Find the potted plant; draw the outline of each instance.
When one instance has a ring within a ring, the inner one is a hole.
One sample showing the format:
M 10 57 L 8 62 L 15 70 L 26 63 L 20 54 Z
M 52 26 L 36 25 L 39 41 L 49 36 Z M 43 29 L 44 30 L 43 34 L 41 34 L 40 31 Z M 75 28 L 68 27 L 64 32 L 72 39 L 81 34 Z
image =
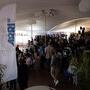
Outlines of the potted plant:
M 2 78 L 4 74 L 4 69 L 5 71 L 6 66 L 2 64 L 0 64 L 0 90 L 2 89 L 2 83 L 1 85 Z
M 90 90 L 90 84 L 89 86 L 90 80 L 90 51 L 86 50 L 85 50 L 82 55 L 80 65 L 79 63 L 79 67 L 78 70 L 79 68 L 78 77 L 78 83 L 80 88 L 78 89 L 83 90 Z

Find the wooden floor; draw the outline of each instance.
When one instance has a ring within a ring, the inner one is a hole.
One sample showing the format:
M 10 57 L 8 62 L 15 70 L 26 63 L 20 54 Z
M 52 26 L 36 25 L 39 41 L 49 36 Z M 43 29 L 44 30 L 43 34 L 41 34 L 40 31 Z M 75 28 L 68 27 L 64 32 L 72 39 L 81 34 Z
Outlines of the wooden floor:
M 57 90 L 74 90 L 73 87 L 72 82 L 68 80 L 65 80 L 62 82 L 63 79 L 61 77 L 60 81 L 61 80 L 59 84 L 56 86 L 54 85 L 53 80 L 51 76 L 49 71 L 46 69 L 32 69 L 34 70 L 30 70 L 29 73 L 28 87 L 37 86 L 46 85 L 44 86 L 49 86 L 56 89 Z M 4 88 L 1 90 L 11 90 L 8 88 Z M 17 89 L 15 90 L 20 90 L 17 82 Z M 13 90 L 13 89 L 12 88 L 12 90 Z
M 35 86 L 43 85 L 52 87 L 56 89 L 57 90 L 74 90 L 73 87 L 72 82 L 68 80 L 65 80 L 62 82 L 63 79 L 61 79 L 60 83 L 56 86 L 54 86 L 53 80 L 51 76 L 49 71 L 45 69 L 40 70 L 42 69 L 37 69 L 35 70 L 31 70 L 29 73 L 31 74 L 29 76 L 28 87 Z

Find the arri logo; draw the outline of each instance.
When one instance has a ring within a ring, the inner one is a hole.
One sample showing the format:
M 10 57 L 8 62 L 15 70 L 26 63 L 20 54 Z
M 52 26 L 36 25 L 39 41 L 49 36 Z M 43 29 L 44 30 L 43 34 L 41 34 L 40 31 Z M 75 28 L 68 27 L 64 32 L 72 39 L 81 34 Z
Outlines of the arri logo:
M 7 24 L 8 36 L 8 42 L 14 46 L 15 34 L 15 23 L 12 23 L 11 19 L 7 19 Z

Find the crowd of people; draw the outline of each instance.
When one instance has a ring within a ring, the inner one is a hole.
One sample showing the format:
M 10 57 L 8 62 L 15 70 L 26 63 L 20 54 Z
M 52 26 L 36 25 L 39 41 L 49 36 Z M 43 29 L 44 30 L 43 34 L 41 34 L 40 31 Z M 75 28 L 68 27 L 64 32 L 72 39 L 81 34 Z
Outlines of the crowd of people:
M 16 54 L 18 70 L 18 81 L 20 88 L 20 90 L 23 90 L 28 87 L 28 83 L 29 71 L 34 69 L 38 70 L 38 68 L 43 69 L 41 70 L 45 69 L 49 72 L 51 73 L 51 77 L 53 78 L 54 85 L 57 86 L 60 81 L 60 75 L 64 76 L 62 77 L 64 78 L 73 79 L 73 83 L 77 85 L 77 80 L 76 73 L 77 69 L 76 65 L 81 62 L 79 62 L 80 55 L 83 51 L 88 45 L 88 42 L 86 42 L 87 40 L 85 39 L 84 30 L 83 28 L 82 31 L 79 31 L 78 34 L 71 34 L 68 40 L 66 35 L 56 34 L 49 35 L 43 36 L 36 36 L 34 40 L 32 38 L 31 42 L 29 39 L 27 44 L 25 50 L 21 51 L 19 48 L 19 45 L 17 45 L 16 50 Z M 87 48 L 90 49 L 90 47 Z

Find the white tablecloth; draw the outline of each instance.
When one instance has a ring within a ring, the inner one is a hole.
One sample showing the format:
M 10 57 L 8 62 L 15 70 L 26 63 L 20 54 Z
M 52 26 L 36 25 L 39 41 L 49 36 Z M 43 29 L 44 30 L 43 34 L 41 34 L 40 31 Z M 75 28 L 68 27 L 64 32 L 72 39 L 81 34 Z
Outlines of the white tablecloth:
M 32 87 L 25 89 L 28 90 L 55 90 L 55 89 L 48 86 L 32 86 Z

